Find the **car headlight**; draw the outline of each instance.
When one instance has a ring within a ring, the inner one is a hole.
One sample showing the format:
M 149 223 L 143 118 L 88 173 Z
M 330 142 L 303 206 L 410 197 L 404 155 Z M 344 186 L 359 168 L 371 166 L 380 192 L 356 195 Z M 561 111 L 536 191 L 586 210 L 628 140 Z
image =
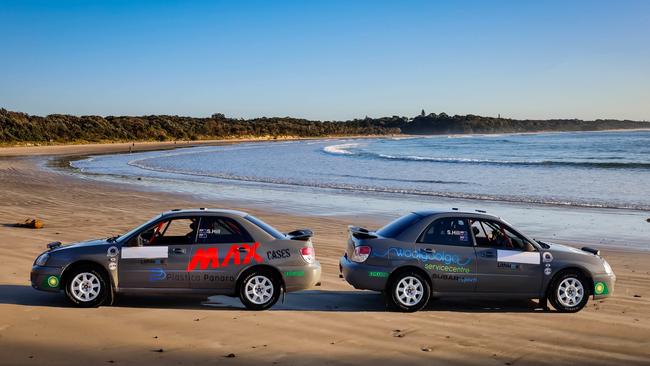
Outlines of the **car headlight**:
M 605 271 L 608 274 L 612 274 L 613 272 L 611 267 L 607 261 L 605 260 L 603 260 L 603 263 Z
M 43 253 L 36 259 L 35 264 L 35 265 L 40 266 L 45 266 L 49 258 L 49 254 L 47 253 Z

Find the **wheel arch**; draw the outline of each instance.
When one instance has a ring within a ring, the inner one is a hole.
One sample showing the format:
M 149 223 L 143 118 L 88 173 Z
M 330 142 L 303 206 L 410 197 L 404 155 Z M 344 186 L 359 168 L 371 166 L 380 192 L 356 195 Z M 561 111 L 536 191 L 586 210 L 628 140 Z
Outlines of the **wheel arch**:
M 433 284 L 431 279 L 428 273 L 423 269 L 419 267 L 411 265 L 405 265 L 397 268 L 393 270 L 390 274 L 386 283 L 386 288 L 390 287 L 397 276 L 402 273 L 408 271 L 413 271 L 421 275 L 427 282 L 432 292 L 433 292 Z
M 266 264 L 256 264 L 241 271 L 238 275 L 235 281 L 235 286 L 234 290 L 237 292 L 239 290 L 241 283 L 244 279 L 247 274 L 255 270 L 259 270 L 261 269 L 268 270 L 272 272 L 276 275 L 280 282 L 283 292 L 287 291 L 286 290 L 286 285 L 283 277 L 281 273 L 276 267 Z
M 559 277 L 565 273 L 573 271 L 580 273 L 587 281 L 586 285 L 586 289 L 588 292 L 587 296 L 591 296 L 593 291 L 594 283 L 593 278 L 591 274 L 586 268 L 576 265 L 570 265 L 558 270 L 547 284 L 544 290 L 544 296 L 548 298 L 550 287 L 554 286 Z
M 109 282 L 112 289 L 114 290 L 114 282 L 112 277 L 106 267 L 99 263 L 95 261 L 91 260 L 78 260 L 66 266 L 61 275 L 60 288 L 65 288 L 67 285 L 68 278 L 70 274 L 75 269 L 84 266 L 91 266 L 97 268 L 105 277 Z

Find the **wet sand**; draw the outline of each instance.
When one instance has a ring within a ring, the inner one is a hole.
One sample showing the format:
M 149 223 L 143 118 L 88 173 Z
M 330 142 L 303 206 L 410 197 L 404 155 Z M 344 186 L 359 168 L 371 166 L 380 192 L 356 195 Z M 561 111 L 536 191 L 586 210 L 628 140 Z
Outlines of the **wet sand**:
M 337 263 L 345 244 L 347 219 L 324 217 L 298 217 L 268 209 L 253 208 L 220 201 L 199 202 L 191 197 L 149 192 L 124 186 L 77 178 L 37 168 L 45 154 L 81 154 L 122 151 L 125 146 L 95 145 L 74 147 L 12 148 L 11 157 L 0 158 L 0 364 L 14 365 L 115 364 L 121 365 L 152 364 L 162 365 L 249 364 L 309 365 L 314 364 L 473 364 L 477 365 L 650 364 L 650 252 L 603 251 L 618 277 L 615 295 L 608 300 L 589 303 L 581 313 L 571 314 L 538 311 L 533 301 L 435 301 L 423 312 L 407 314 L 385 312 L 379 294 L 355 290 L 338 277 Z M 58 240 L 65 243 L 124 232 L 159 212 L 178 207 L 224 207 L 248 210 L 284 231 L 309 226 L 315 231 L 316 254 L 323 267 L 323 286 L 309 291 L 287 295 L 285 303 L 265 312 L 246 312 L 236 299 L 214 297 L 209 300 L 130 297 L 120 299 L 116 305 L 92 309 L 79 309 L 68 306 L 63 296 L 39 292 L 29 286 L 29 273 L 32 262 L 48 242 Z M 9 225 L 35 216 L 44 221 L 46 228 L 39 230 L 15 228 Z M 382 224 L 359 216 L 354 223 L 374 227 Z

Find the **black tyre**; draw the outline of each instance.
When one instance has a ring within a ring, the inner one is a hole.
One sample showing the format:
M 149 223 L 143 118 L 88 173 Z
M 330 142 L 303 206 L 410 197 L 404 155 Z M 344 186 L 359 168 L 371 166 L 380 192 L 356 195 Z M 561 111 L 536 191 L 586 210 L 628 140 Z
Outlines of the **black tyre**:
M 96 307 L 102 305 L 112 298 L 112 290 L 109 281 L 101 270 L 94 266 L 82 266 L 72 269 L 66 274 L 65 289 L 65 293 L 70 302 L 76 306 L 81 307 Z
M 282 286 L 281 281 L 275 273 L 267 269 L 255 269 L 245 275 L 239 286 L 238 290 L 240 299 L 247 309 L 252 310 L 265 310 L 273 306 L 278 300 L 282 291 Z
M 579 271 L 567 271 L 559 274 L 550 287 L 547 296 L 550 303 L 558 312 L 578 312 L 585 306 L 588 301 L 590 294 L 589 281 Z
M 385 297 L 391 310 L 406 312 L 414 312 L 420 310 L 426 306 L 430 297 L 430 286 L 427 280 L 417 272 L 413 271 L 404 271 L 395 276 L 389 283 L 385 292 Z

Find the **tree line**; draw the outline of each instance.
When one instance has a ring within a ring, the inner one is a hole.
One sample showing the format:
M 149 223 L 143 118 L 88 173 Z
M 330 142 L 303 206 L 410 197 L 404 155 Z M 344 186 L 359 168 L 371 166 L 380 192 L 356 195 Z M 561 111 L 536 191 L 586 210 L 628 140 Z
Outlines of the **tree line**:
M 165 115 L 133 116 L 78 116 L 57 114 L 38 116 L 0 109 L 0 143 L 7 144 L 34 143 L 65 143 L 88 142 L 189 140 L 249 138 L 320 137 L 355 135 L 428 134 L 497 133 L 553 131 L 586 131 L 593 130 L 650 128 L 650 122 L 622 120 L 605 120 L 585 121 L 573 119 L 561 120 L 522 120 L 487 117 L 473 115 L 421 114 L 413 118 L 399 116 L 357 119 L 345 121 L 320 121 L 286 117 L 242 119 L 229 118 L 219 112 L 207 118 L 201 118 Z

